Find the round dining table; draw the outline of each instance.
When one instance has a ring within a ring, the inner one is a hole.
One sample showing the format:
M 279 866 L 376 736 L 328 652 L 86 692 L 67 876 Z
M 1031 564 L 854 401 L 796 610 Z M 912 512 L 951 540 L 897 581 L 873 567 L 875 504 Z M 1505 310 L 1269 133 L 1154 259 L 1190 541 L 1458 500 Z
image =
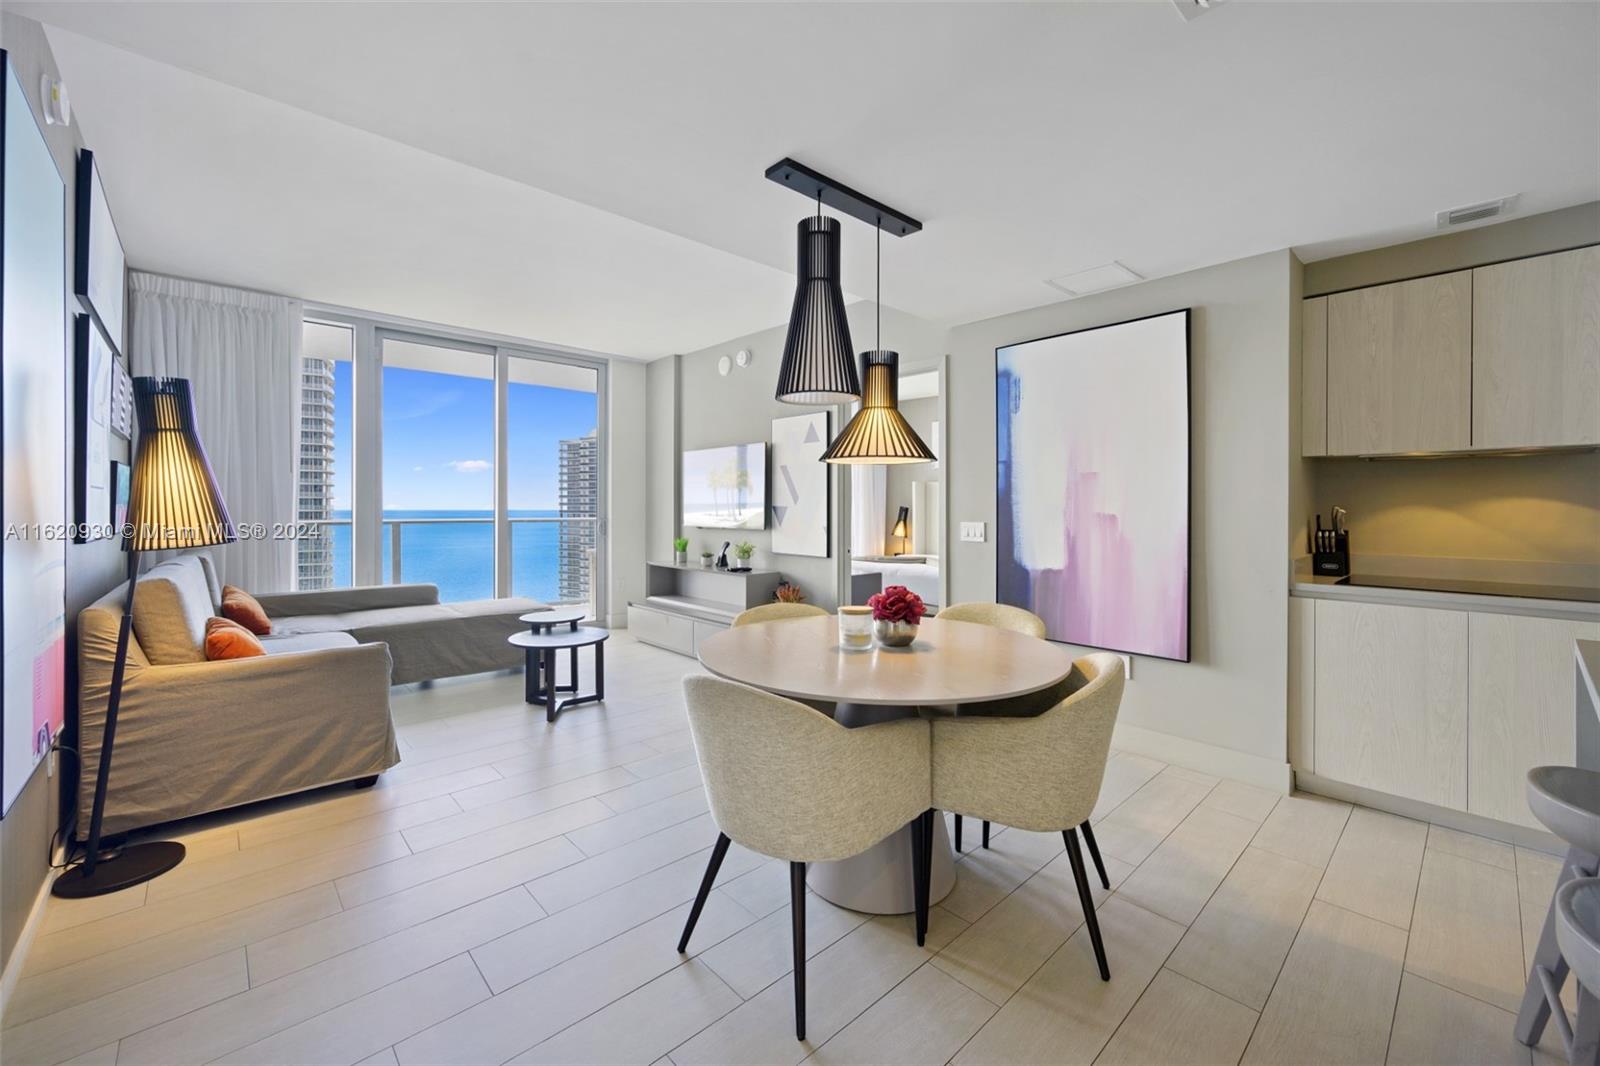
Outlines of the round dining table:
M 699 661 L 714 675 L 812 704 L 832 705 L 834 719 L 851 728 L 919 714 L 919 709 L 960 715 L 962 706 L 1028 695 L 1062 681 L 1072 670 L 1073 657 L 1064 647 L 995 626 L 924 618 L 914 642 L 905 648 L 847 649 L 840 644 L 837 617 L 829 615 L 737 626 L 699 642 Z M 807 883 L 821 897 L 848 909 L 877 914 L 910 913 L 914 908 L 910 828 L 895 833 L 859 855 L 841 861 L 810 864 Z M 935 819 L 930 903 L 944 898 L 955 886 L 954 860 L 943 818 Z

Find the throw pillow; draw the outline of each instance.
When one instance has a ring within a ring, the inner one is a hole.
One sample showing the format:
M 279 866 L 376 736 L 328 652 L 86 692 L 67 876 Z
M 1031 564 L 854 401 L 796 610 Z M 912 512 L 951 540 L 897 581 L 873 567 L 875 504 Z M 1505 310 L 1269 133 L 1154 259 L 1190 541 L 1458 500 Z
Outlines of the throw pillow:
M 226 618 L 212 617 L 206 622 L 205 653 L 208 661 L 253 657 L 265 655 L 265 649 L 257 637 L 242 625 Z
M 243 590 L 231 585 L 224 585 L 221 609 L 223 617 L 238 623 L 255 635 L 260 636 L 270 635 L 272 629 L 270 621 L 264 610 L 255 598 Z

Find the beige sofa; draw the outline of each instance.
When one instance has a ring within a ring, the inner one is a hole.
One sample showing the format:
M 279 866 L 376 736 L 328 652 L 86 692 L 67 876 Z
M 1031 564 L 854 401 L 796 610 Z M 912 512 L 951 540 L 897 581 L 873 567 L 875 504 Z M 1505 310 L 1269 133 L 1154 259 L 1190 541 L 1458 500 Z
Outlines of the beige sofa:
M 389 705 L 390 650 L 380 643 L 362 643 L 349 633 L 330 631 L 264 637 L 267 656 L 209 663 L 204 656 L 204 627 L 221 597 L 209 560 L 192 554 L 163 562 L 139 578 L 103 831 L 113 834 L 325 785 L 375 776 L 400 761 Z M 79 613 L 79 747 L 83 759 L 78 792 L 78 836 L 87 836 L 125 585 L 120 585 Z

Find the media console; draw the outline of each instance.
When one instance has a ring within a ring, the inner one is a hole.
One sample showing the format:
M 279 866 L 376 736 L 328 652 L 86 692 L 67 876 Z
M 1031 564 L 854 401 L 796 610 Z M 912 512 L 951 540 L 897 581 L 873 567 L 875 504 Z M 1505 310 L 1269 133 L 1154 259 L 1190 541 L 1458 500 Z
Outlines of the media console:
M 738 614 L 749 608 L 774 601 L 776 590 L 782 579 L 780 571 L 757 569 L 741 572 L 703 567 L 698 564 L 646 563 L 645 598 L 628 604 L 628 626 L 631 634 L 641 641 L 689 656 L 697 655 L 698 641 L 728 628 Z

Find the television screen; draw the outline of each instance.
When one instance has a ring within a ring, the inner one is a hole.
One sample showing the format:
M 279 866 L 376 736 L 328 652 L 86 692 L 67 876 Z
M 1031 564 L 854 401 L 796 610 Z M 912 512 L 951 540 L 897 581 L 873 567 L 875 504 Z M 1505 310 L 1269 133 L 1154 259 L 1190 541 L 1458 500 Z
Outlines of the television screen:
M 683 527 L 715 529 L 764 529 L 766 510 L 766 443 L 758 442 L 687 451 L 682 458 Z

